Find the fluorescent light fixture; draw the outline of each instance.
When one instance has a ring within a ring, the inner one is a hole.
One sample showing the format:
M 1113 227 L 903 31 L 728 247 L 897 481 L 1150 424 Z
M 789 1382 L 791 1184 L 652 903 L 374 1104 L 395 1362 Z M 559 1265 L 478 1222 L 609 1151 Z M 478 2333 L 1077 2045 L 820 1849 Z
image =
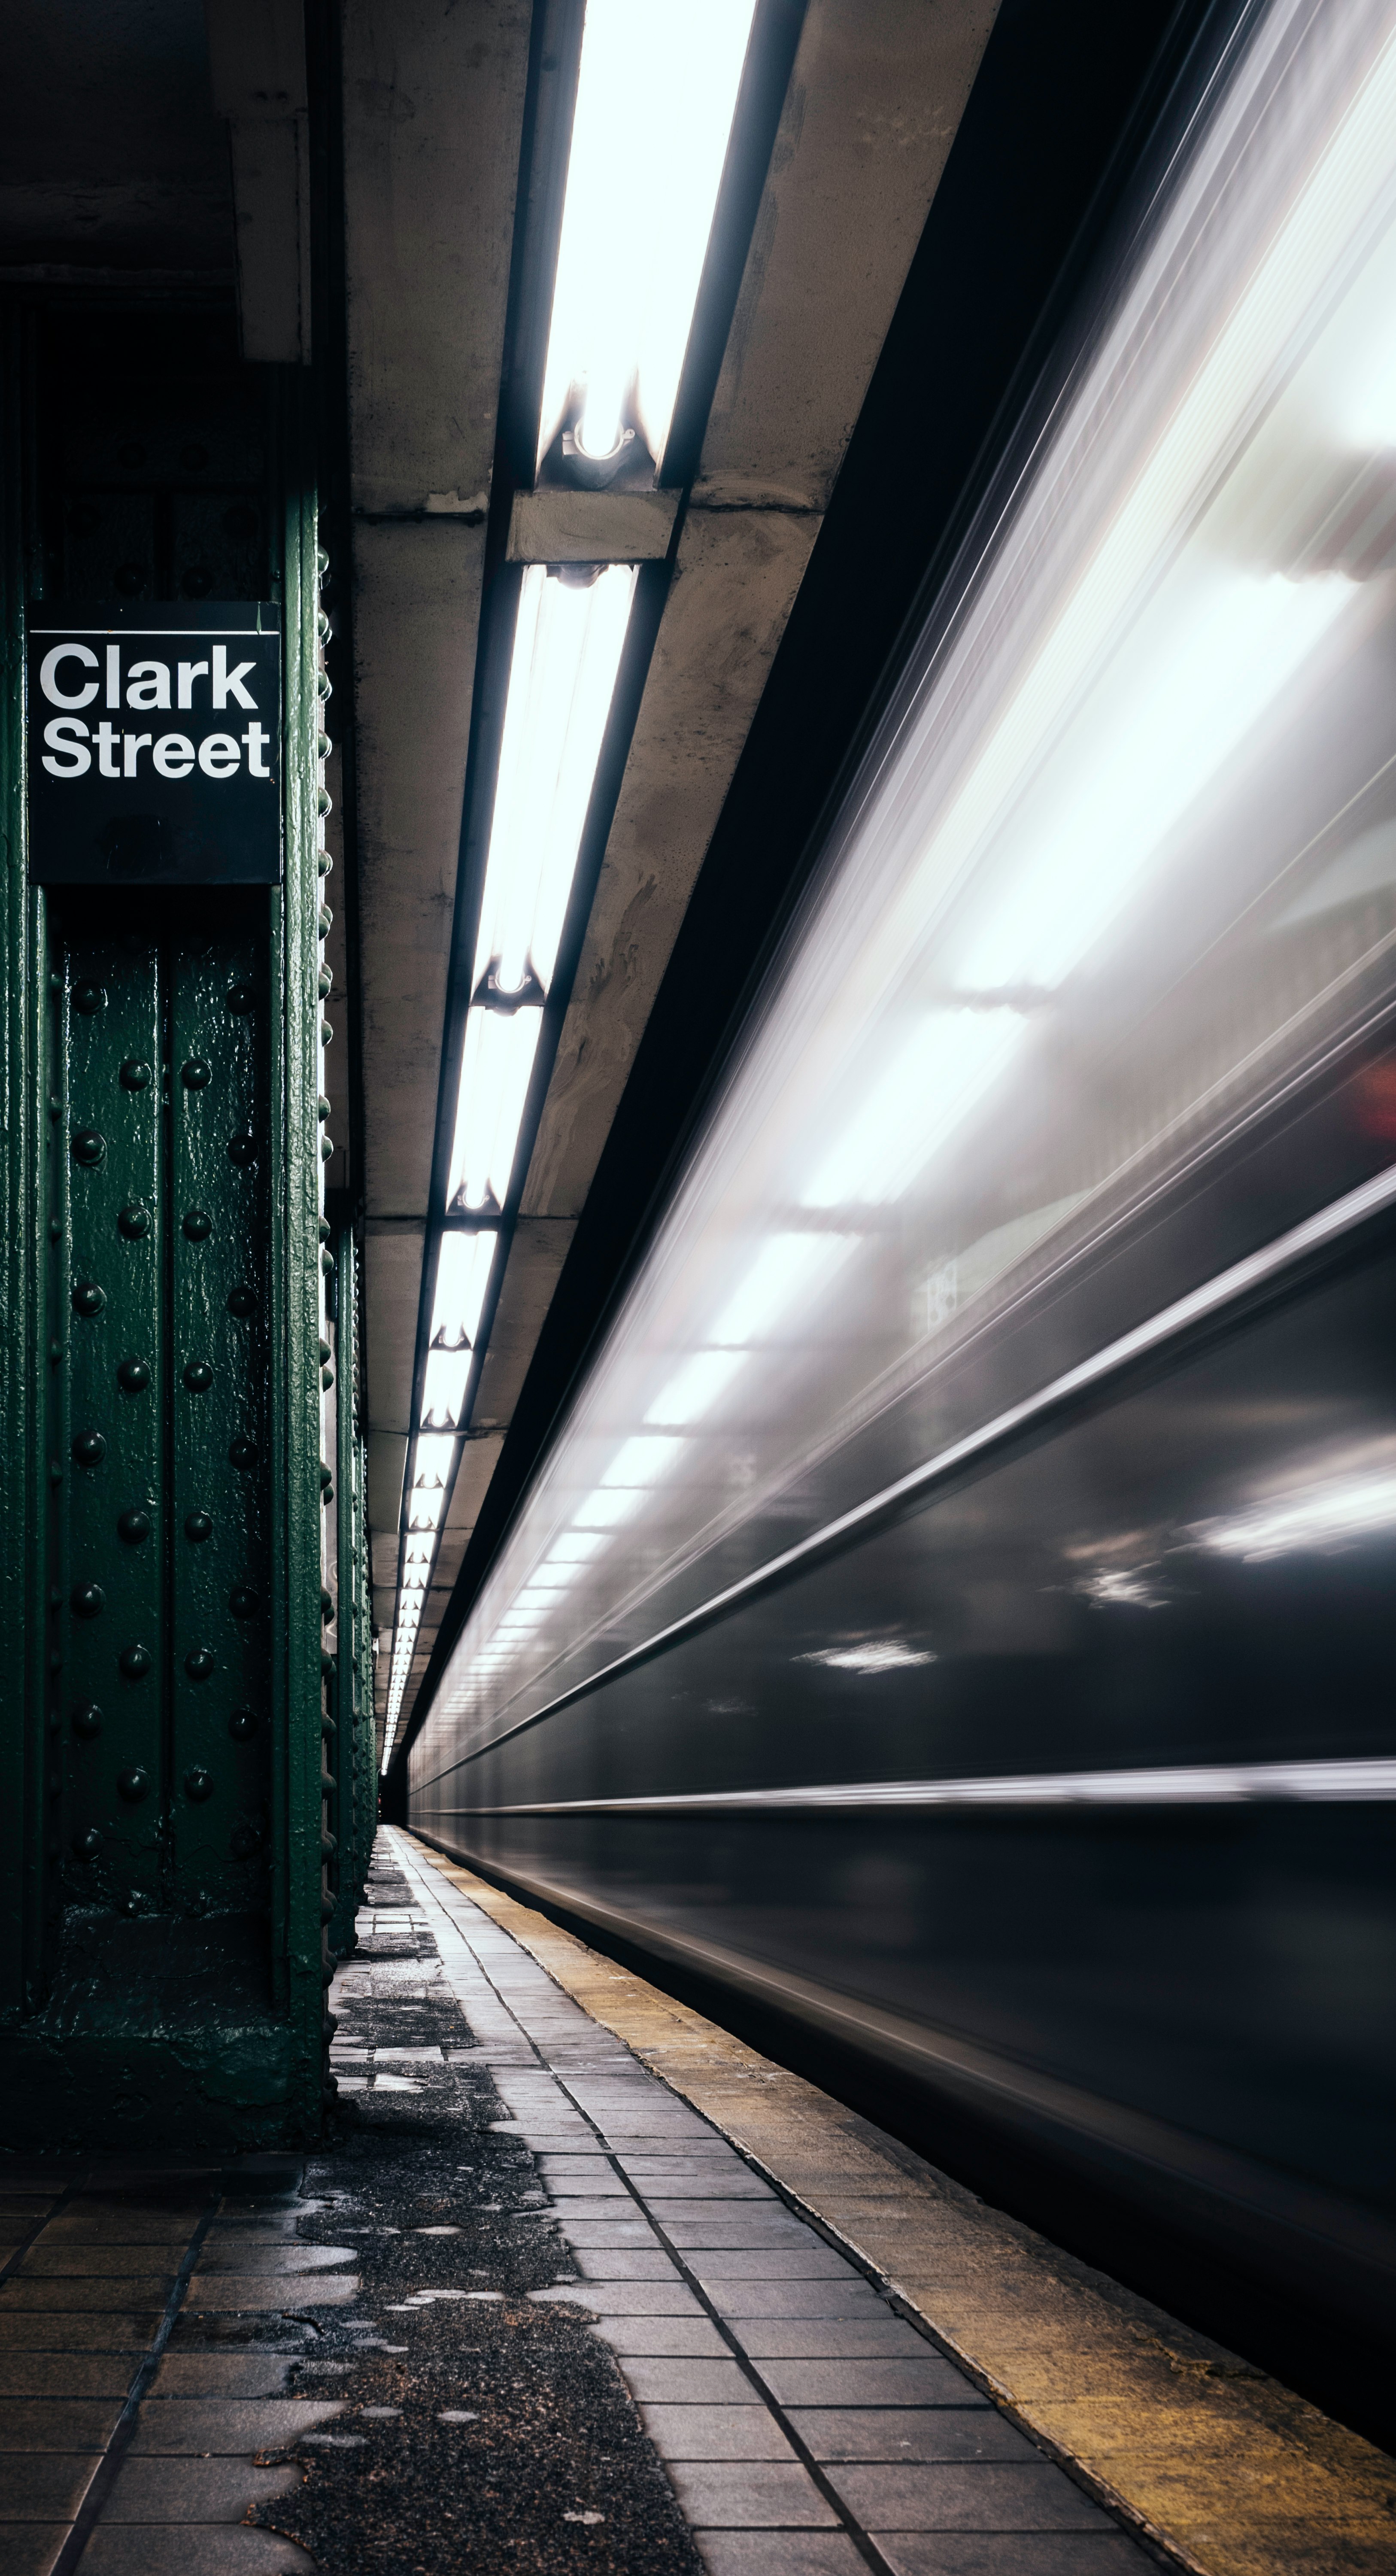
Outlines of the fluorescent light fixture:
M 476 1340 L 497 1239 L 495 1232 L 450 1230 L 440 1237 L 431 1330 L 433 1349 L 458 1350 Z
M 739 1286 L 719 1314 L 709 1337 L 713 1345 L 745 1349 L 769 1340 L 785 1320 L 794 1301 L 809 1302 L 828 1285 L 859 1239 L 853 1234 L 790 1232 L 775 1234 L 763 1245 Z
M 699 1420 L 711 1412 L 746 1363 L 746 1353 L 732 1350 L 703 1350 L 695 1353 L 679 1368 L 651 1404 L 644 1417 L 647 1423 L 682 1426 Z
M 433 1537 L 444 1515 L 447 1487 L 457 1446 L 453 1438 L 429 1431 L 418 1433 L 412 1464 L 412 1482 L 408 1491 L 408 1542 L 395 1604 L 395 1642 L 389 1678 L 390 1710 L 395 1686 L 399 1701 L 416 1644 L 425 1599 L 430 1588 L 436 1553 Z M 384 1763 L 389 1748 L 385 1737 Z
M 540 456 L 578 402 L 577 443 L 589 458 L 610 458 L 623 441 L 627 412 L 632 412 L 656 461 L 662 460 L 692 320 L 754 12 L 754 0 L 708 0 L 700 13 L 640 0 L 587 0 L 540 422 Z
M 449 1204 L 464 1211 L 501 1209 L 507 1197 L 541 1025 L 541 1008 L 552 980 L 633 595 L 635 567 L 617 564 L 580 579 L 532 565 L 522 578 L 462 1065 L 449 1185 Z
M 541 1025 L 541 1006 L 505 1013 L 482 1006 L 468 1011 L 449 1186 L 449 1205 L 462 1211 L 498 1211 L 507 1197 Z
M 432 1349 L 427 1356 L 421 1417 L 424 1428 L 453 1428 L 461 1422 L 473 1354 L 468 1349 L 460 1352 Z
M 549 991 L 636 583 L 634 566 L 555 572 L 531 565 L 522 577 L 473 977 L 474 990 L 489 976 L 500 996 L 519 996 L 536 984 L 542 995 Z

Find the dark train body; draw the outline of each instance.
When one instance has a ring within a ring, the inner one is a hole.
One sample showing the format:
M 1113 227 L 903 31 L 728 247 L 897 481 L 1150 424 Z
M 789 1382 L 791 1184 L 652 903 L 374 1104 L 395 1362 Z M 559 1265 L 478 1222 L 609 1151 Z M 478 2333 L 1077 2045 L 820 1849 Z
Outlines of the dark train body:
M 411 1755 L 409 1820 L 419 1832 L 682 1976 L 974 2184 L 1367 2425 L 1390 2426 L 1375 2385 L 1396 2286 L 1393 2102 L 1396 1976 L 1396 703 L 1391 323 L 1392 187 L 1355 156 L 1388 36 L 1381 10 L 1267 12 L 1201 101 L 986 505 L 908 667 L 646 1252 L 489 1575 Z

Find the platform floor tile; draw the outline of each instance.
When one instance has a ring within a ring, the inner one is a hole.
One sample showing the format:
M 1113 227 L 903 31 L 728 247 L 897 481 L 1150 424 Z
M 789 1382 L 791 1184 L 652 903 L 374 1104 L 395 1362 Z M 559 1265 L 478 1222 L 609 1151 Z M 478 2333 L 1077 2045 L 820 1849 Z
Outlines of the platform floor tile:
M 1072 2546 L 1111 2543 L 1097 2576 L 1144 2576 L 1144 2555 L 1093 2500 L 1033 2444 L 886 2296 L 870 2276 L 637 2059 L 590 2067 L 550 1979 L 531 1961 L 526 1972 L 482 1909 L 406 1835 L 387 1835 L 428 1922 L 440 1920 L 461 2009 L 473 2016 L 467 1951 L 494 1999 L 481 2059 L 507 2046 L 507 2062 L 490 2064 L 513 2133 L 531 2148 L 557 2224 L 561 2255 L 578 2275 L 532 2293 L 536 2305 L 581 2305 L 613 2352 L 711 2576 L 851 2576 L 872 2564 L 899 2576 L 934 2576 L 936 2547 L 972 2548 L 959 2575 L 1038 2576 L 1032 2552 L 1069 2533 Z M 535 2055 L 530 2069 L 498 2019 L 501 2004 Z

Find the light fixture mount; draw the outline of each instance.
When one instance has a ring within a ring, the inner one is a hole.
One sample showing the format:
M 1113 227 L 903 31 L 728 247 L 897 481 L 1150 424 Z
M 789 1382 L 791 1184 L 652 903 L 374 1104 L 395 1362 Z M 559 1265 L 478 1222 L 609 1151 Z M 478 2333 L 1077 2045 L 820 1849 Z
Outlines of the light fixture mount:
M 623 466 L 645 460 L 653 472 L 653 461 L 643 447 L 638 458 L 630 458 L 628 452 L 635 444 L 634 428 L 624 427 L 614 447 L 603 455 L 593 455 L 581 443 L 576 430 L 564 431 L 560 442 L 562 470 L 568 481 L 583 489 L 605 489 L 613 483 Z
M 472 1007 L 482 1007 L 506 1014 L 512 1014 L 525 1008 L 541 1008 L 546 998 L 544 987 L 531 963 L 527 966 L 522 982 L 515 988 L 506 988 L 499 982 L 499 958 L 492 958 L 484 974 L 479 980 L 471 996 Z

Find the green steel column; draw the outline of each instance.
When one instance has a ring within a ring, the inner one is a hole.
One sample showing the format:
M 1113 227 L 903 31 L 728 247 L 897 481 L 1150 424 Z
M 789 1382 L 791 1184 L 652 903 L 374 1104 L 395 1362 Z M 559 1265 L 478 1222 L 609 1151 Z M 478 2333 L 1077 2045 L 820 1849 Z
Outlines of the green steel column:
M 323 2120 L 328 1831 L 321 1776 L 322 1441 L 319 1343 L 325 1331 L 320 1242 L 320 636 L 310 387 L 302 369 L 271 377 L 281 495 L 271 556 L 284 614 L 284 885 L 274 890 L 64 889 L 45 898 L 27 887 L 22 734 L 24 606 L 43 557 L 20 514 L 29 457 L 20 325 L 0 319 L 0 1117 L 0 1598 L 7 1617 L 0 1916 L 0 2145 L 259 2146 L 313 2139 Z
M 367 1447 L 361 1361 L 356 1337 L 355 1402 L 355 1429 L 352 1454 L 356 1548 L 353 1572 L 353 1675 L 357 1794 L 356 1808 L 357 1864 L 360 1886 L 366 1885 L 378 1819 L 378 1782 L 371 1605 L 371 1545 L 367 1489 Z M 356 1275 L 357 1297 L 362 1298 L 362 1278 Z M 361 1311 L 356 1303 L 356 1336 Z
M 359 1775 L 364 1785 L 359 1814 L 359 1868 L 361 1880 L 366 1884 L 377 1827 L 379 1790 L 372 1634 L 370 1536 L 367 1476 L 367 1445 L 361 1396 L 362 1375 L 357 1382 L 360 1393 L 359 1427 L 354 1450 L 356 1519 L 359 1541 L 355 1567 L 355 1701 Z
M 279 1803 L 275 1816 L 275 1950 L 282 1961 L 283 2005 L 291 2023 L 293 2096 L 307 2127 L 318 2124 L 324 2085 L 326 1952 L 322 1919 L 327 1831 L 320 1778 L 322 1530 L 319 1345 L 324 1325 L 320 1241 L 318 911 L 319 673 L 317 536 L 310 385 L 288 370 L 282 404 L 283 517 L 285 882 L 274 911 L 272 946 L 281 1005 L 275 1030 L 274 1069 L 282 1149 L 275 1173 L 271 1234 L 274 1313 L 280 1333 L 279 1363 L 273 1381 L 272 1557 L 278 1586 L 279 1642 L 273 1701 Z
M 46 1673 L 44 1523 L 51 1510 L 43 1452 L 45 1375 L 40 1244 L 36 1216 L 47 1127 L 42 1115 L 41 902 L 26 884 L 23 735 L 24 459 L 22 324 L 17 312 L 0 313 L 0 729 L 0 1193 L 0 1614 L 6 1646 L 6 1680 L 0 1695 L 3 1793 L 0 1802 L 0 2021 L 7 2025 L 32 2003 L 41 1964 L 45 1861 L 43 1732 Z
M 357 1564 L 362 1535 L 358 1520 L 357 1463 L 357 1268 L 352 1227 L 342 1223 L 335 1233 L 335 1343 L 336 1633 L 334 1655 L 334 1735 L 328 1753 L 336 1785 L 334 1828 L 339 1845 L 336 1905 L 329 1932 L 331 1946 L 340 1957 L 353 1950 L 356 1911 L 363 1895 L 363 1822 L 367 1789 L 361 1758 L 356 1660 Z

